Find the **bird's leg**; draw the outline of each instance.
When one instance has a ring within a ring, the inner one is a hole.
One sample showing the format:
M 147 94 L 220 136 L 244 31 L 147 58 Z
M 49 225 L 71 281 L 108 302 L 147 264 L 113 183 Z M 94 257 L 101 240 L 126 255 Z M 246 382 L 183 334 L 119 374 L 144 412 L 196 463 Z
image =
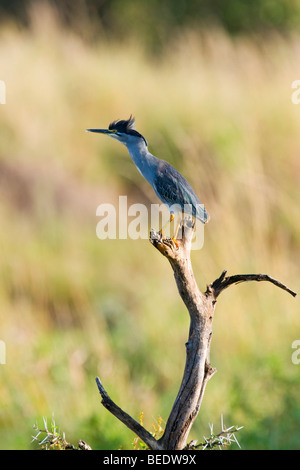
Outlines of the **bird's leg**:
M 161 233 L 163 240 L 164 238 L 163 230 L 168 226 L 166 225 L 170 224 L 174 219 L 174 214 L 172 213 L 171 212 L 170 217 L 169 221 L 158 231 Z
M 174 235 L 172 238 L 172 240 L 175 244 L 178 249 L 179 247 L 177 241 L 177 237 L 181 222 L 182 222 L 180 219 L 179 221 L 176 228 Z

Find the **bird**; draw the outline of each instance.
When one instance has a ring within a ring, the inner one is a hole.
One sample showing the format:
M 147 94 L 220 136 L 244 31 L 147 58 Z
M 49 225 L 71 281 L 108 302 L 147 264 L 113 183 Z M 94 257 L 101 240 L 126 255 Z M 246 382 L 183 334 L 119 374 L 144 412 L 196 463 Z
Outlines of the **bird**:
M 135 119 L 132 115 L 126 120 L 116 120 L 109 124 L 108 129 L 86 129 L 87 132 L 101 133 L 109 136 L 126 146 L 129 153 L 135 165 L 140 173 L 153 188 L 158 197 L 168 209 L 170 213 L 170 219 L 160 231 L 162 235 L 165 228 L 174 218 L 176 213 L 182 213 L 190 215 L 195 219 L 199 220 L 204 224 L 209 221 L 209 215 L 185 177 L 174 167 L 166 161 L 158 158 L 149 152 L 147 140 L 135 128 Z M 180 219 L 172 239 L 178 248 L 177 239 L 178 231 L 183 218 Z

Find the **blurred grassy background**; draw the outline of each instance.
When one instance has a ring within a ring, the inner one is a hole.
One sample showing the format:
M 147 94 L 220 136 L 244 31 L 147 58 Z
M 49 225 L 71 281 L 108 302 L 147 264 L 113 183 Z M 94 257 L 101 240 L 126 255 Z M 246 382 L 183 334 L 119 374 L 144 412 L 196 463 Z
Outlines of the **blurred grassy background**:
M 2 226 L 0 233 L 0 339 L 6 342 L 6 365 L 0 365 L 0 448 L 29 449 L 35 421 L 42 426 L 42 416 L 53 417 L 70 442 L 82 439 L 98 449 L 130 448 L 134 436 L 101 406 L 94 378 L 99 375 L 112 398 L 137 420 L 141 410 L 148 430 L 160 415 L 166 421 L 180 384 L 184 365 L 189 318 L 179 296 L 167 261 L 145 240 L 99 240 L 96 236 L 96 208 L 101 202 L 117 203 L 119 194 L 127 194 L 130 202 L 158 202 L 153 192 L 135 168 L 125 148 L 105 138 L 85 133 L 87 127 L 105 127 L 114 119 L 136 115 L 137 129 L 150 141 L 150 151 L 174 164 L 190 181 L 211 215 L 203 249 L 192 253 L 195 274 L 202 290 L 227 268 L 229 274 L 256 272 L 268 273 L 299 292 L 300 256 L 300 216 L 299 201 L 300 167 L 299 106 L 291 104 L 291 83 L 299 77 L 300 37 L 295 29 L 284 36 L 273 30 L 263 37 L 260 33 L 232 35 L 229 27 L 197 25 L 176 29 L 171 41 L 138 40 L 140 31 L 118 37 L 99 27 L 97 37 L 95 22 L 84 16 L 71 28 L 64 24 L 60 10 L 38 1 L 28 9 L 25 25 L 8 16 L 0 31 L 1 80 L 6 81 L 6 105 L 0 105 L 0 211 Z M 207 386 L 202 408 L 189 438 L 198 440 L 209 433 L 208 422 L 218 431 L 221 413 L 227 425 L 245 426 L 238 436 L 242 449 L 300 449 L 300 366 L 291 364 L 292 342 L 299 337 L 299 301 L 271 285 L 252 283 L 231 288 L 220 296 L 216 310 L 211 363 L 219 370 Z

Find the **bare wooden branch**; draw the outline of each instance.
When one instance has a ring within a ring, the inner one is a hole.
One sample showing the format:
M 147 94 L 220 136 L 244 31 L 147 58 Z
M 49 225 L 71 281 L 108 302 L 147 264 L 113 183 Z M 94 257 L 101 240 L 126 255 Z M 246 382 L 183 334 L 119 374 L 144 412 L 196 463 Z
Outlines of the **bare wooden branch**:
M 191 244 L 193 232 L 193 225 L 192 221 L 185 220 L 182 229 L 182 237 L 175 243 L 170 239 L 163 239 L 160 232 L 151 231 L 150 241 L 155 248 L 168 259 L 172 268 L 179 293 L 188 310 L 190 317 L 189 337 L 186 346 L 186 363 L 180 388 L 169 416 L 163 436 L 158 441 L 137 422 L 115 404 L 107 394 L 98 378 L 97 383 L 99 391 L 102 397 L 102 404 L 106 408 L 136 434 L 153 450 L 180 450 L 185 448 L 189 432 L 198 414 L 207 383 L 217 370 L 210 365 L 210 349 L 212 334 L 212 328 L 213 316 L 217 298 L 223 290 L 233 284 L 250 281 L 267 281 L 295 296 L 297 294 L 280 282 L 264 274 L 243 274 L 226 277 L 226 270 L 222 273 L 220 277 L 208 286 L 205 294 L 200 291 L 194 276 L 190 256 Z
M 163 436 L 159 440 L 164 449 L 180 450 L 185 447 L 190 429 L 198 414 L 206 385 L 208 381 L 216 371 L 210 364 L 210 345 L 212 333 L 212 324 L 215 302 L 200 291 L 194 276 L 190 257 L 191 243 L 193 232 L 193 226 L 187 221 L 182 228 L 182 238 L 177 241 L 177 245 L 170 239 L 162 240 L 160 233 L 151 232 L 150 241 L 169 261 L 172 267 L 178 290 L 190 314 L 190 325 L 188 342 L 186 344 L 186 363 L 182 381 L 179 391 L 167 422 Z
M 151 450 L 161 450 L 161 447 L 156 439 L 142 426 L 113 402 L 107 393 L 102 384 L 99 378 L 97 376 L 96 381 L 99 392 L 102 398 L 101 404 L 125 425 L 130 429 L 147 445 L 148 445 Z
M 220 277 L 213 282 L 208 288 L 207 293 L 210 289 L 213 290 L 216 299 L 222 291 L 228 287 L 233 284 L 237 284 L 243 282 L 256 281 L 260 282 L 261 281 L 267 281 L 272 283 L 276 286 L 286 291 L 295 297 L 297 294 L 285 285 L 273 278 L 268 275 L 264 274 L 243 274 L 226 277 L 225 278 L 227 271 L 223 271 Z

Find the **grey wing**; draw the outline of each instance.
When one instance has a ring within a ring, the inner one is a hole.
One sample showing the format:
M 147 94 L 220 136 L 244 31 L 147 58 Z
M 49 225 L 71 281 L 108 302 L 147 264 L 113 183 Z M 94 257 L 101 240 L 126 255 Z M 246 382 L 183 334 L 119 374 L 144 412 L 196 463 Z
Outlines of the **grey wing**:
M 161 161 L 158 167 L 154 181 L 154 189 L 157 195 L 170 209 L 172 205 L 178 204 L 181 208 L 183 210 L 199 219 L 202 223 L 206 223 L 209 219 L 209 216 L 198 198 L 188 182 L 174 167 L 167 162 Z

